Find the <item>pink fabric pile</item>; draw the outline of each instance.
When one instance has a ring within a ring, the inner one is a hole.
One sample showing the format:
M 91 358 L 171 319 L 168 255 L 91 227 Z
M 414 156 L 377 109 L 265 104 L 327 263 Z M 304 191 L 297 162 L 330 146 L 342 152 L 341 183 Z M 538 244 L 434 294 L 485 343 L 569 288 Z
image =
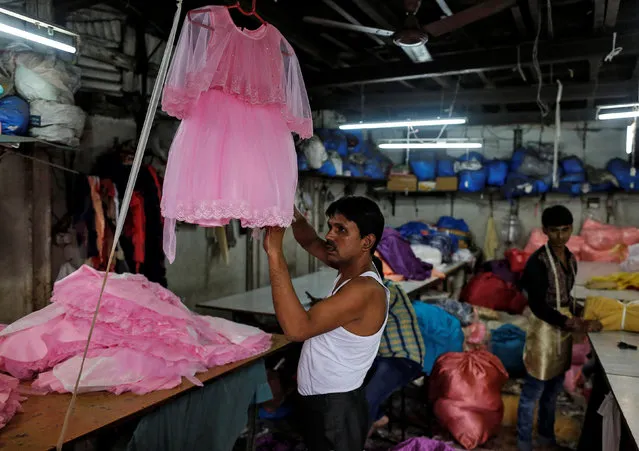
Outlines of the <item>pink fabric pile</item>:
M 19 380 L 8 375 L 0 374 L 0 428 L 3 428 L 13 417 L 17 413 L 22 411 L 21 405 L 20 403 L 26 399 L 19 394 L 18 390 L 19 384 Z
M 186 308 L 175 294 L 140 275 L 126 274 L 122 275 L 110 274 L 105 290 L 79 388 L 81 392 L 107 390 L 117 394 L 127 391 L 141 394 L 156 390 L 172 388 L 180 384 L 183 376 L 198 384 L 193 375 L 209 368 L 247 358 L 265 351 L 270 347 L 270 336 L 259 329 L 218 318 L 197 315 Z M 13 323 L 0 332 L 0 369 L 20 379 L 30 379 L 38 375 L 32 386 L 46 391 L 67 392 L 73 390 L 104 274 L 84 265 L 71 275 L 56 283 L 50 305 Z

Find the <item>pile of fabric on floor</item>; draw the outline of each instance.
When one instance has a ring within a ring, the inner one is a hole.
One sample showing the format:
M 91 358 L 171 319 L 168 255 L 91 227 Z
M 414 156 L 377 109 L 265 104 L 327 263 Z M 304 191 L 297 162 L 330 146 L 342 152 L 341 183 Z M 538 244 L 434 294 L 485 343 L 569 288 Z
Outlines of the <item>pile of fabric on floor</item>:
M 0 374 L 0 428 L 3 428 L 13 417 L 17 413 L 22 411 L 21 405 L 20 403 L 26 399 L 19 394 L 19 380 L 8 375 Z
M 270 347 L 270 336 L 259 329 L 216 318 L 197 315 L 187 309 L 175 294 L 141 275 L 125 274 L 121 275 L 111 274 L 106 285 L 79 388 L 80 392 L 107 390 L 117 394 L 128 391 L 141 394 L 156 390 L 172 388 L 179 385 L 184 377 L 201 386 L 194 374 L 212 367 L 229 363 L 259 354 Z M 84 265 L 71 275 L 56 283 L 50 305 L 15 322 L 0 331 L 0 370 L 24 380 L 37 377 L 32 386 L 45 392 L 68 392 L 73 390 L 101 287 L 104 274 Z

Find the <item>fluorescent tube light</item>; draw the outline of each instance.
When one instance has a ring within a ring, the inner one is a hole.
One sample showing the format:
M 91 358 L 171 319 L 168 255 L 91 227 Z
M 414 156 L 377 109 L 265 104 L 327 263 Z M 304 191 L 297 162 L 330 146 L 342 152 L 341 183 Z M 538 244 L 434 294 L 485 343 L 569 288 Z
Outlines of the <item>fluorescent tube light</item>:
M 0 31 L 12 35 L 31 41 L 51 47 L 63 51 L 68 52 L 73 54 L 76 53 L 76 48 L 72 46 L 47 38 L 16 28 L 0 23 Z
M 389 122 L 367 123 L 357 123 L 341 125 L 339 128 L 343 130 L 374 129 L 376 129 L 406 127 L 429 126 L 452 125 L 466 124 L 466 118 L 448 118 L 446 119 L 416 120 L 412 121 L 412 120 Z
M 483 144 L 478 142 L 428 142 L 426 143 L 413 142 L 409 143 L 385 143 L 378 145 L 382 149 L 478 149 L 483 147 Z
M 625 112 L 605 113 L 600 113 L 597 118 L 600 120 L 612 120 L 617 119 L 634 118 L 639 117 L 639 111 L 623 111 Z
M 77 52 L 76 47 L 33 33 L 0 22 L 0 31 L 8 34 L 34 42 L 73 54 Z M 39 21 L 0 7 L 0 13 L 4 14 L 34 25 L 40 28 L 44 28 L 51 34 L 56 32 L 70 36 L 77 40 L 78 36 L 77 34 L 56 26 Z
M 630 155 L 633 151 L 635 139 L 636 131 L 636 125 L 638 124 L 634 120 L 632 124 L 627 126 L 626 143 L 626 154 Z

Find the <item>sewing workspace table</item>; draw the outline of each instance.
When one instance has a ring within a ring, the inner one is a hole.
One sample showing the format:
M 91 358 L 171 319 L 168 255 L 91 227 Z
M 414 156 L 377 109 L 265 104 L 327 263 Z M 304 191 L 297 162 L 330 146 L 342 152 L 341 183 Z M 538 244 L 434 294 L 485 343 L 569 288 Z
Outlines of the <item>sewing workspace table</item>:
M 198 388 L 185 379 L 182 384 L 174 389 L 157 391 L 142 395 L 127 393 L 116 395 L 106 392 L 97 392 L 78 395 L 75 410 L 71 418 L 64 442 L 69 443 L 99 431 L 142 416 L 163 404 L 169 403 L 184 394 Z M 54 449 L 60 432 L 68 405 L 71 398 L 71 394 L 49 394 L 44 396 L 30 396 L 23 404 L 23 412 L 16 415 L 0 433 L 0 448 L 10 450 L 26 450 L 41 451 Z M 244 360 L 213 368 L 195 376 L 206 385 L 235 371 L 248 366 L 287 347 L 290 343 L 283 335 L 273 335 L 271 348 L 266 352 Z
M 597 412 L 605 394 L 612 392 L 620 411 L 622 425 L 620 450 L 638 450 L 639 438 L 639 351 L 628 349 L 620 349 L 617 343 L 622 342 L 632 345 L 639 346 L 639 334 L 619 331 L 608 331 L 588 334 L 592 349 L 597 361 L 593 383 L 593 389 L 587 411 L 579 450 L 594 449 L 602 449 L 598 447 L 593 448 L 592 444 L 601 440 L 603 432 L 601 416 Z
M 244 313 L 271 316 L 275 316 L 270 285 L 254 290 L 199 303 L 195 307 L 202 309 L 228 311 L 235 313 Z M 292 279 L 293 286 L 298 297 L 306 309 L 310 308 L 310 301 L 305 292 L 319 298 L 325 296 L 335 281 L 336 271 L 332 269 L 323 269 L 316 272 Z M 434 277 L 421 281 L 403 281 L 398 283 L 410 297 L 417 297 L 421 291 L 434 285 L 443 279 Z M 468 262 L 458 262 L 436 268 L 447 276 L 454 274 L 468 266 Z
M 575 283 L 575 298 L 582 300 L 588 297 L 600 296 L 615 299 L 622 301 L 632 301 L 639 300 L 639 292 L 635 290 L 597 290 L 586 288 L 586 283 L 593 277 L 607 276 L 621 271 L 619 264 L 615 263 L 593 262 L 586 262 L 580 261 L 578 264 L 578 270 Z

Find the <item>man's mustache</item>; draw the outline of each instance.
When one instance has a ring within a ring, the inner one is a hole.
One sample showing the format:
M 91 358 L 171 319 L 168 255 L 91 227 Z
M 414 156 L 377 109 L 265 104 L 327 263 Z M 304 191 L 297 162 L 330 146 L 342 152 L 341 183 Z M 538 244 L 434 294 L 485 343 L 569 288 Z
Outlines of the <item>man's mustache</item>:
M 326 240 L 326 248 L 332 249 L 336 249 L 336 246 L 334 242 L 330 240 Z

